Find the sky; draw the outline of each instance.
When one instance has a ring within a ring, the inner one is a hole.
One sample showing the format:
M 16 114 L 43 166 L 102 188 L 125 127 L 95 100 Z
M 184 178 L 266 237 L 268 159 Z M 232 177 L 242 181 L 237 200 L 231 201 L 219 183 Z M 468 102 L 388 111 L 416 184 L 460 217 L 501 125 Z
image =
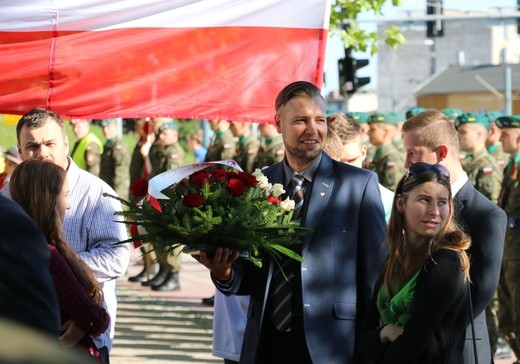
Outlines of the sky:
M 325 78 L 325 83 L 324 94 L 327 95 L 330 91 L 337 90 L 339 86 L 337 77 L 337 60 L 344 57 L 344 47 L 342 41 L 337 35 L 333 37 L 329 37 L 326 51 Z M 505 7 L 516 7 L 516 0 L 443 0 L 444 9 L 465 11 L 472 10 L 489 10 Z M 426 0 L 401 0 L 401 5 L 397 7 L 393 7 L 390 0 L 386 0 L 389 5 L 384 6 L 382 19 L 390 19 L 398 17 L 405 11 L 416 10 L 426 11 Z M 357 53 L 353 53 L 355 58 L 360 59 L 368 58 L 370 61 L 369 65 L 358 71 L 358 75 L 371 77 L 371 83 L 365 87 L 368 89 L 375 88 L 377 83 L 377 54 L 371 57 L 369 53 Z M 371 31 L 375 31 L 377 24 L 374 14 L 365 13 L 360 15 L 358 19 L 360 27 Z

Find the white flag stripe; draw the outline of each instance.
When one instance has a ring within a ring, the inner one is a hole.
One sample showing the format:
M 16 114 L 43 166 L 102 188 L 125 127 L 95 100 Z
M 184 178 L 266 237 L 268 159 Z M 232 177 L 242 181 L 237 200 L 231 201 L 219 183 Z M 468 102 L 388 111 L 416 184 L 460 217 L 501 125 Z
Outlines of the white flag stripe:
M 54 25 L 61 31 L 95 31 L 125 28 L 198 28 L 221 27 L 266 27 L 327 29 L 330 12 L 330 0 L 157 0 L 112 0 L 108 1 L 88 0 L 35 1 L 31 0 L 0 0 L 0 31 L 51 31 Z

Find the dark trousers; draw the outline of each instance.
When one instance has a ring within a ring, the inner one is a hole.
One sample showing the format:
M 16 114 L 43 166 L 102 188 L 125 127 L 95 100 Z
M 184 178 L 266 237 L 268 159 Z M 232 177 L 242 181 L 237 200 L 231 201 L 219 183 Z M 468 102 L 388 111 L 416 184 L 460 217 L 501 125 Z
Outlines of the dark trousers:
M 273 364 L 277 363 L 284 364 L 312 364 L 312 363 L 306 342 L 303 327 L 299 327 L 287 332 L 280 332 L 271 324 L 267 321 L 260 343 L 258 359 L 258 363 L 266 363 Z

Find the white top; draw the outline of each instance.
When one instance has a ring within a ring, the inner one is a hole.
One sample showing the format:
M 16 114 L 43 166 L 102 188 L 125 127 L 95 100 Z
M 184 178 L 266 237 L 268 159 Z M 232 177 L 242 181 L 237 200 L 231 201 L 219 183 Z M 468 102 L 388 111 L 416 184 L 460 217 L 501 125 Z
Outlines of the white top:
M 113 198 L 103 196 L 103 193 L 116 195 L 113 189 L 98 177 L 79 168 L 72 160 L 68 158 L 70 165 L 67 172 L 70 189 L 69 201 L 71 208 L 65 213 L 64 230 L 68 242 L 79 254 L 80 258 L 89 266 L 102 286 L 104 297 L 104 305 L 110 315 L 110 325 L 106 332 L 94 339 L 95 343 L 99 348 L 105 346 L 111 349 L 115 325 L 117 305 L 116 286 L 116 279 L 126 272 L 130 257 L 130 244 L 116 245 L 117 242 L 127 239 L 128 235 L 125 225 L 117 222 L 122 217 L 114 216 L 114 212 L 122 210 L 121 203 Z
M 213 339 L 213 355 L 222 358 L 234 361 L 239 361 L 247 319 L 247 314 L 250 298 L 249 296 L 238 296 L 236 295 L 226 296 L 216 289 L 214 301 Z

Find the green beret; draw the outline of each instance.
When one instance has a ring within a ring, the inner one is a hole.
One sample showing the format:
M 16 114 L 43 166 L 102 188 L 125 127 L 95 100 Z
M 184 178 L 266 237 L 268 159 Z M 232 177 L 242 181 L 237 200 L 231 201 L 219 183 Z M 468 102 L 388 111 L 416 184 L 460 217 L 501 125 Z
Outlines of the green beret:
M 489 111 L 484 113 L 487 116 L 490 123 L 493 122 L 499 117 L 503 116 L 503 114 L 501 112 L 497 111 Z
M 167 129 L 171 129 L 178 130 L 178 126 L 176 122 L 169 122 L 162 124 L 159 128 L 159 132 L 161 132 Z
M 396 125 L 399 123 L 406 121 L 407 117 L 403 114 L 395 112 L 390 112 L 388 113 L 390 120 L 391 118 L 391 123 Z
M 346 115 L 349 118 L 361 124 L 363 123 L 367 123 L 369 118 L 369 114 L 365 112 L 347 112 Z
M 460 125 L 466 124 L 469 123 L 479 124 L 483 126 L 487 129 L 489 130 L 490 128 L 489 120 L 487 116 L 483 114 L 465 113 L 463 113 L 456 118 L 455 121 L 454 125 L 456 129 L 458 129 Z
M 520 115 L 515 115 L 517 116 L 504 116 L 498 117 L 495 121 L 496 125 L 501 129 L 506 128 L 520 128 Z
M 459 115 L 463 114 L 463 111 L 461 109 L 455 108 L 445 108 L 440 111 L 445 114 L 448 118 L 453 120 L 457 118 Z
M 406 119 L 410 118 L 427 110 L 426 108 L 420 107 L 414 107 L 410 109 L 406 112 Z
M 110 124 L 118 122 L 117 121 L 117 119 L 103 119 L 102 121 L 101 119 L 100 126 L 102 127 L 106 126 Z
M 393 113 L 372 113 L 369 118 L 368 123 L 379 123 L 397 126 L 399 122 L 397 116 Z

